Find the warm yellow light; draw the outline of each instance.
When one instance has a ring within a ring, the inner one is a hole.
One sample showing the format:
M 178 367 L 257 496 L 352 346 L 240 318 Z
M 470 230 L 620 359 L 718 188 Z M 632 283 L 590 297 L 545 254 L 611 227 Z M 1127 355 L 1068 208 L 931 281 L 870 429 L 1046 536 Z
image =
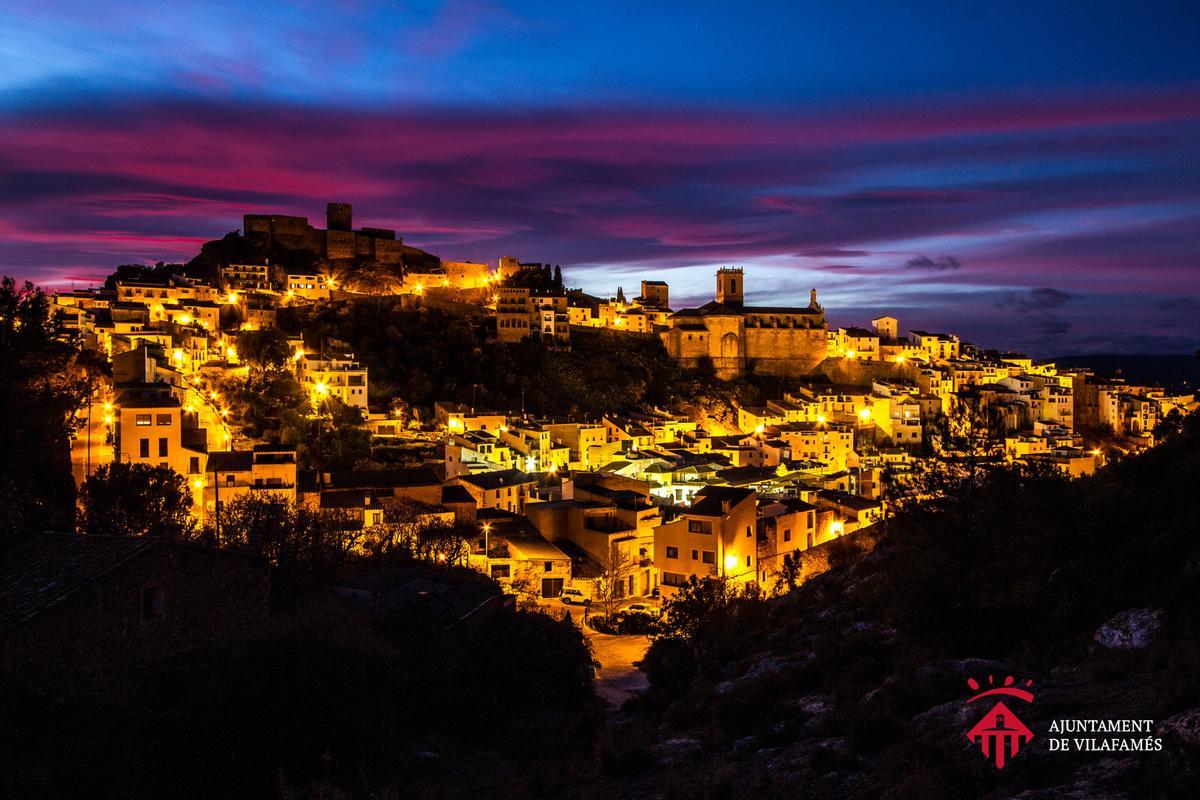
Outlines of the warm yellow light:
M 825 424 L 827 420 L 825 416 L 823 415 L 818 415 L 816 419 L 818 424 Z
M 184 410 L 188 413 L 192 413 L 196 410 L 195 409 L 193 405 L 189 403 L 189 404 L 185 406 Z
M 286 297 L 291 298 L 294 296 L 294 291 L 290 289 L 288 289 L 286 293 Z
M 871 410 L 867 408 L 862 408 L 858 413 L 859 418 L 865 421 L 871 417 Z
M 106 402 L 102 405 L 106 411 L 111 411 L 113 407 L 112 403 Z
M 228 417 L 229 413 L 228 409 L 221 409 L 220 411 L 220 415 L 224 418 Z
M 204 481 L 198 478 L 192 481 L 192 487 L 198 491 L 204 488 Z
M 323 381 L 319 381 L 314 386 L 314 390 L 317 395 L 323 397 L 329 394 L 329 386 Z
M 419 295 L 423 294 L 424 288 L 423 283 L 417 283 L 415 287 L 415 294 Z
M 217 392 L 215 391 L 210 391 L 210 399 L 215 400 L 217 400 L 219 396 Z
M 526 471 L 532 472 L 536 467 L 536 460 L 534 456 L 530 456 L 526 458 L 525 465 Z
M 226 356 L 228 360 L 235 360 L 237 356 L 237 352 L 235 347 L 229 346 L 226 350 Z
M 236 293 L 231 291 L 228 295 L 226 299 L 228 304 L 236 304 L 238 301 L 238 297 Z
M 755 433 L 762 434 L 765 430 L 765 425 L 761 423 L 755 427 Z
M 173 360 L 178 363 L 182 363 L 184 359 L 184 353 L 182 349 L 175 349 L 172 354 Z
M 1094 457 L 1099 456 L 1102 452 L 1098 449 L 1093 449 L 1090 454 Z
M 485 522 L 482 526 L 482 529 L 486 535 L 486 533 L 490 533 L 492 526 L 490 523 Z
M 106 415 L 105 414 L 104 421 L 106 425 L 111 425 L 113 422 L 113 416 L 111 415 Z
M 832 536 L 841 536 L 844 532 L 844 524 L 838 520 L 830 524 L 829 531 Z
M 625 320 L 622 318 L 617 318 L 615 321 L 616 326 L 622 326 L 625 324 Z
M 559 467 L 555 464 L 551 464 L 548 471 L 552 474 L 556 473 L 558 468 Z
M 726 569 L 729 570 L 736 568 L 738 565 L 738 559 L 736 555 L 726 555 L 724 559 L 724 564 Z
M 506 425 L 501 425 L 499 429 L 502 432 L 507 432 L 508 430 L 508 426 Z
M 463 425 L 462 421 L 456 418 L 452 418 L 449 420 L 448 427 L 452 430 L 456 430 L 460 429 Z
M 297 349 L 292 356 L 293 360 L 299 361 L 304 355 L 304 351 L 301 349 Z
M 177 322 L 182 325 L 190 325 L 192 321 L 191 315 L 186 314 L 182 314 L 177 317 Z
M 332 289 L 335 285 L 335 280 L 331 277 L 326 277 L 325 282 L 327 287 Z

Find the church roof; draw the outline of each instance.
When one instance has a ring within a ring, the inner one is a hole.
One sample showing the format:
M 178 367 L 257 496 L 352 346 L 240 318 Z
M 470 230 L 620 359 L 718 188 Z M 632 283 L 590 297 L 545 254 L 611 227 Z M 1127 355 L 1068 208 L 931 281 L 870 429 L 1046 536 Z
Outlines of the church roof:
M 780 315 L 817 315 L 822 313 L 822 309 L 810 307 L 739 306 L 721 303 L 713 301 L 693 309 L 683 309 L 673 314 L 673 318 L 690 317 L 725 316 Z

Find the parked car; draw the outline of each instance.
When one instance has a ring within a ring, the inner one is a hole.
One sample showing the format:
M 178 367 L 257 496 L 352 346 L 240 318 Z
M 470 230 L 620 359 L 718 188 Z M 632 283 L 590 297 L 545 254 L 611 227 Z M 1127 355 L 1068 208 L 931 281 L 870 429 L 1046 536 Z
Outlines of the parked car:
M 578 604 L 586 606 L 591 605 L 592 601 L 581 589 L 568 588 L 563 590 L 560 598 L 563 603 L 568 605 L 573 604 Z
M 661 613 L 659 608 L 646 603 L 637 602 L 630 605 L 623 609 L 625 612 L 635 614 L 643 614 L 656 617 Z

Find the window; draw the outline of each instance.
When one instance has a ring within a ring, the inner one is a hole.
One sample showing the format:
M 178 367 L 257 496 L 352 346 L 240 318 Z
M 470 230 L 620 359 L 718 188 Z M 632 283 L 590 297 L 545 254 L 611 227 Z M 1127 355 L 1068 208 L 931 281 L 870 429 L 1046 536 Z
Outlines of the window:
M 747 555 L 745 559 L 745 563 L 746 567 L 750 567 L 751 565 L 751 556 Z
M 704 564 L 715 565 L 716 562 L 715 557 L 715 552 L 706 550 L 702 552 L 702 561 Z
M 553 569 L 553 561 L 544 561 L 544 572 L 551 572 Z
M 172 419 L 170 414 L 156 414 L 156 426 L 170 426 Z
M 687 582 L 687 577 L 683 574 L 667 572 L 662 572 L 662 584 L 668 586 L 684 586 Z
M 745 532 L 746 537 L 751 537 L 752 535 L 752 531 L 751 526 L 746 526 L 746 534 Z
M 783 542 L 791 542 L 791 529 L 785 529 L 783 533 Z
M 150 426 L 152 423 L 152 414 L 136 414 L 135 424 L 138 426 Z
M 146 438 L 139 439 L 139 457 L 144 458 L 148 458 L 150 454 L 150 440 Z
M 671 559 L 679 559 L 679 551 L 678 547 L 668 546 L 667 545 L 666 549 L 666 558 Z
M 189 462 L 189 474 L 199 474 L 199 457 L 190 457 Z
M 491 576 L 493 579 L 502 578 L 509 578 L 511 575 L 511 567 L 507 564 L 494 564 L 491 568 Z
M 691 552 L 691 559 L 694 560 L 698 560 L 699 557 L 699 553 L 697 549 L 692 549 Z
M 168 438 L 158 438 L 158 453 L 159 457 L 168 457 Z

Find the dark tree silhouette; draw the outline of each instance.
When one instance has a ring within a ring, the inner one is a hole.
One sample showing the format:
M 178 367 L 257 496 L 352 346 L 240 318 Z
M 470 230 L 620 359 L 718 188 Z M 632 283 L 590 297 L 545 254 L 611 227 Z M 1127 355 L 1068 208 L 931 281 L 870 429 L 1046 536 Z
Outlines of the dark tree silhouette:
M 89 535 L 132 536 L 153 536 L 174 539 L 184 538 L 191 533 L 195 523 L 190 513 L 191 499 L 185 478 L 169 467 L 121 462 L 102 466 L 80 486 L 80 531 Z

